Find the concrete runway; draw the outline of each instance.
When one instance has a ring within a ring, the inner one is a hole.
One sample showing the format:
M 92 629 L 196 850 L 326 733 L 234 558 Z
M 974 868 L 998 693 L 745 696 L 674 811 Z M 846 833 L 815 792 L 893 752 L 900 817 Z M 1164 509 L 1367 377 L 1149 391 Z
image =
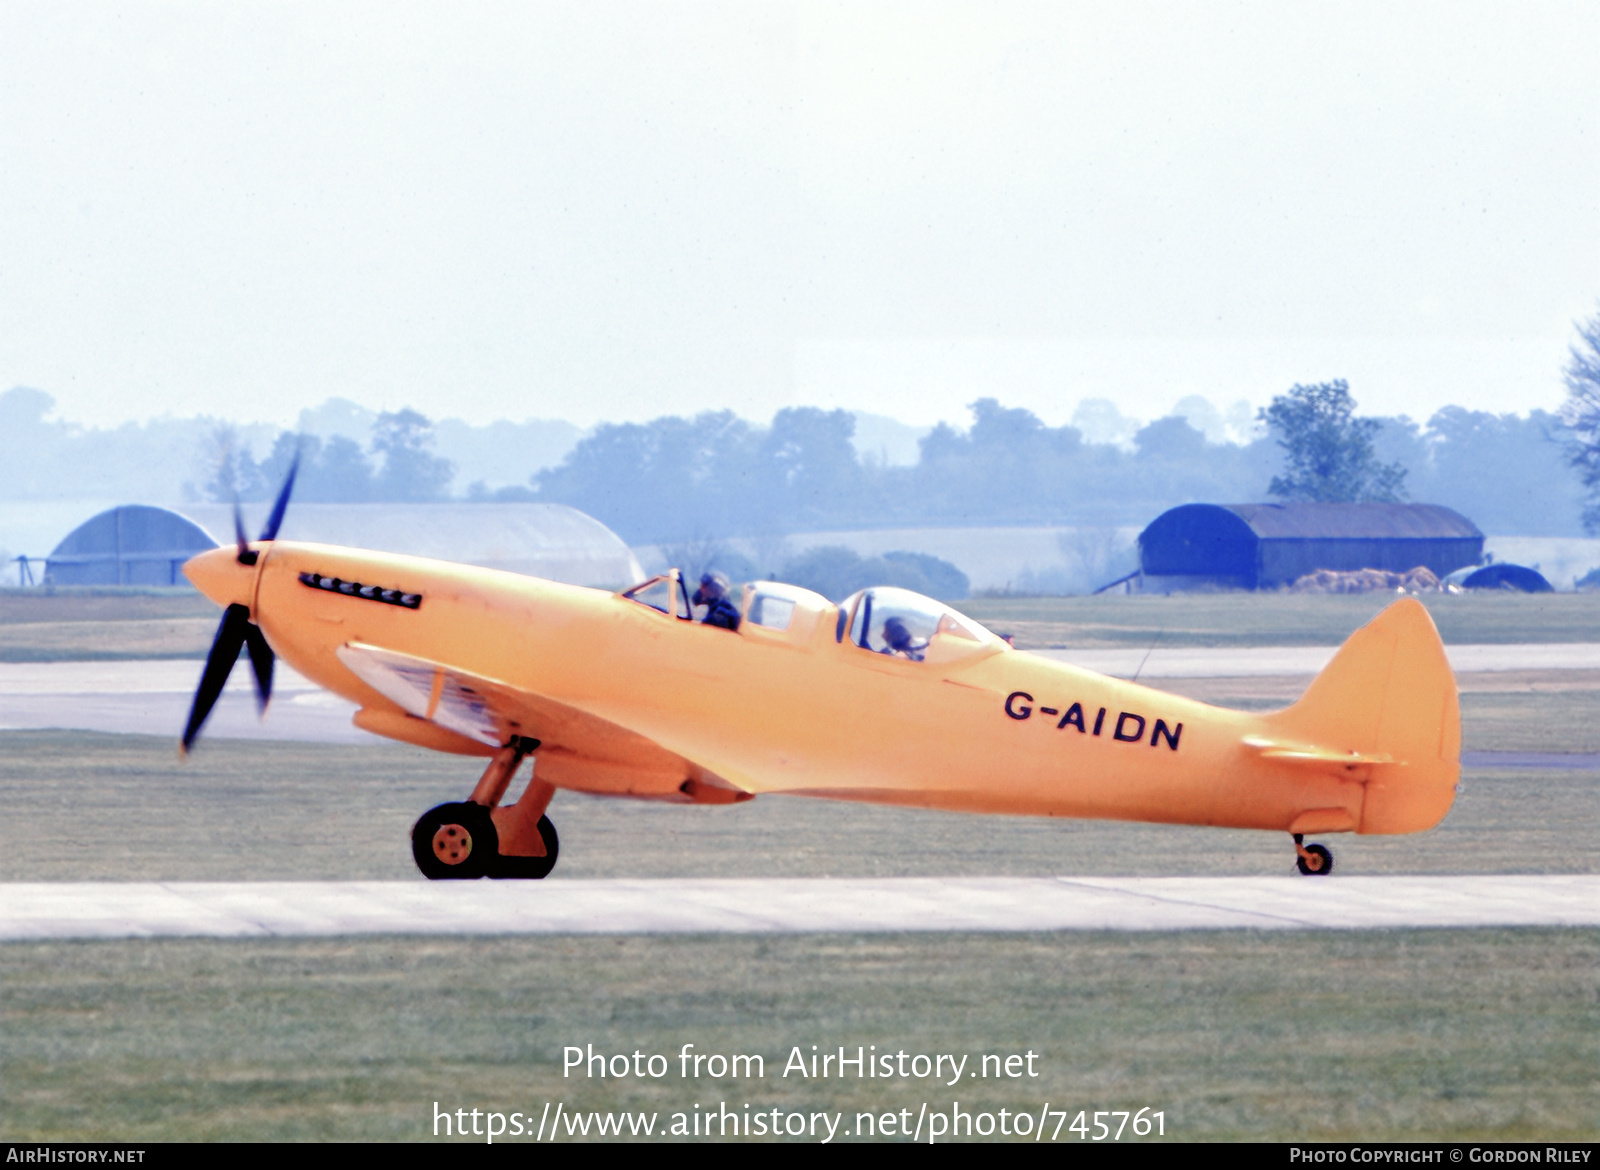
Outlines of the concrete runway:
M 59 728 L 178 736 L 203 667 L 198 660 L 136 660 L 128 661 L 27 664 L 0 664 L 0 730 Z M 236 667 L 206 729 L 207 737 L 358 743 L 376 739 L 349 724 L 355 706 L 315 686 L 298 673 L 278 663 L 273 702 L 265 720 L 257 719 L 248 668 Z M 1104 649 L 1037 652 L 1043 656 L 1119 677 L 1138 677 L 1159 687 L 1159 679 L 1313 675 L 1333 656 L 1336 647 L 1254 647 L 1225 649 Z M 1457 672 L 1600 670 L 1599 643 L 1462 645 L 1447 649 Z
M 411 935 L 760 933 L 1256 929 L 1600 927 L 1600 875 L 1559 876 L 1349 877 L 984 878 L 492 881 L 460 882 L 0 883 L 0 941 L 161 937 L 316 937 L 383 934 Z
M 1136 647 L 1034 651 L 1041 656 L 1116 677 L 1129 678 L 1137 674 L 1140 679 L 1314 675 L 1326 666 L 1338 647 L 1142 648 Z M 1535 644 L 1462 644 L 1445 648 L 1452 668 L 1456 673 L 1499 672 L 1522 670 L 1600 670 L 1600 642 Z
M 59 729 L 180 736 L 204 665 L 199 660 L 129 660 L 36 664 L 0 664 L 0 730 Z M 356 705 L 323 690 L 281 662 L 276 665 L 272 701 L 266 719 L 258 717 L 248 664 L 237 665 L 203 732 L 207 737 L 341 743 L 385 742 L 351 725 Z

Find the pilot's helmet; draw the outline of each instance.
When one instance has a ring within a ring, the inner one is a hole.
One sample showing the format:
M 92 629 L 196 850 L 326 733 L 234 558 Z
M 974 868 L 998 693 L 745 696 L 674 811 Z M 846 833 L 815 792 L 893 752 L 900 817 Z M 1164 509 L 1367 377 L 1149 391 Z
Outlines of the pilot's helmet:
M 886 619 L 883 628 L 883 637 L 890 650 L 902 651 L 911 648 L 913 639 L 910 631 L 901 618 L 896 616 Z
M 695 592 L 691 600 L 694 605 L 708 604 L 717 599 L 726 596 L 731 586 L 729 578 L 719 571 L 707 571 L 700 577 L 700 586 Z

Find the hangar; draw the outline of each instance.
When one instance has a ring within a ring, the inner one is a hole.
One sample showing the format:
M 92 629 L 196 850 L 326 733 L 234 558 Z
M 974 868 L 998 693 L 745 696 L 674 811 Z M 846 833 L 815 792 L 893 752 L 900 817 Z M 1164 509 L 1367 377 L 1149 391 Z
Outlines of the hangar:
M 186 517 L 164 508 L 140 505 L 125 505 L 101 512 L 72 530 L 46 559 L 45 585 L 110 585 L 165 586 L 186 584 L 180 566 L 196 553 L 215 547 L 217 543 L 204 529 Z
M 1451 509 L 1431 504 L 1294 502 L 1257 504 L 1187 504 L 1167 510 L 1139 534 L 1140 589 L 1155 592 L 1201 588 L 1275 589 L 1319 569 L 1346 571 L 1370 568 L 1402 572 L 1423 565 L 1439 576 L 1482 561 L 1484 535 L 1470 520 Z
M 291 503 L 280 534 L 285 539 L 365 548 L 453 561 L 608 589 L 622 589 L 644 578 L 638 562 L 622 539 L 593 517 L 564 505 L 536 503 L 369 503 L 359 504 Z M 110 509 L 86 521 L 65 538 L 47 560 L 45 582 L 59 585 L 183 585 L 181 566 L 192 554 L 233 540 L 233 514 L 231 505 L 201 504 L 170 509 L 133 505 Z M 246 531 L 259 531 L 269 505 L 245 505 Z

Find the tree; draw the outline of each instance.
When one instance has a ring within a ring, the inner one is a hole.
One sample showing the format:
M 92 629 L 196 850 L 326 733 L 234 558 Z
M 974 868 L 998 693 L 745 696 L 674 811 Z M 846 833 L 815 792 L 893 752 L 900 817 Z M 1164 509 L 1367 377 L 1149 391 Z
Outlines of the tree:
M 778 410 L 761 446 L 762 477 L 770 500 L 791 525 L 804 527 L 849 514 L 857 501 L 860 485 L 860 466 L 851 440 L 855 425 L 853 415 L 843 410 L 826 411 L 816 407 L 795 407 Z
M 1267 493 L 1286 500 L 1329 502 L 1396 502 L 1404 497 L 1405 469 L 1398 463 L 1380 464 L 1374 456 L 1372 439 L 1382 426 L 1380 420 L 1353 418 L 1355 404 L 1343 378 L 1328 383 L 1293 386 L 1287 394 L 1277 396 L 1258 416 L 1278 436 L 1277 443 L 1287 454 L 1286 474 L 1273 477 Z
M 382 467 L 376 478 L 377 493 L 381 499 L 396 501 L 430 501 L 444 498 L 454 474 L 454 465 L 448 460 L 430 454 L 434 440 L 432 424 L 425 416 L 409 408 L 380 414 L 373 426 L 373 451 L 383 457 Z
M 303 502 L 332 502 L 343 503 L 366 502 L 372 498 L 372 471 L 358 443 L 346 437 L 334 435 L 325 443 L 315 435 L 301 435 L 286 431 L 280 433 L 270 455 L 260 463 L 260 473 L 270 491 L 275 493 L 286 478 L 289 469 L 298 454 L 299 461 L 294 498 Z
M 1134 442 L 1140 460 L 1154 460 L 1168 463 L 1203 459 L 1206 453 L 1206 436 L 1182 417 L 1168 416 L 1142 427 L 1135 435 Z
M 1567 434 L 1558 416 L 1532 408 L 1524 418 L 1514 413 L 1495 414 L 1448 405 L 1434 413 L 1417 442 L 1425 451 L 1422 459 L 1409 459 L 1414 493 L 1462 512 L 1486 532 L 1554 536 L 1579 535 L 1582 494 L 1562 447 Z M 1397 428 L 1386 425 L 1384 439 Z
M 1049 521 L 1063 496 L 1069 494 L 1082 447 L 1081 433 L 1072 427 L 1050 428 L 1027 409 L 1003 407 L 995 398 L 983 398 L 968 404 L 974 423 L 964 435 L 942 422 L 921 441 L 921 460 L 912 475 L 917 518 L 970 523 Z
M 53 397 L 39 390 L 19 386 L 0 393 L 0 498 L 19 498 L 56 493 L 64 482 L 70 482 L 74 490 L 83 491 L 82 476 L 67 450 L 71 445 L 68 429 L 62 423 L 45 421 L 56 405 Z
M 224 424 L 215 428 L 211 434 L 212 458 L 215 473 L 205 486 L 205 492 L 212 501 L 222 503 L 259 501 L 265 497 L 267 489 L 260 470 L 247 446 L 241 442 L 234 427 Z
M 669 415 L 644 424 L 604 424 L 573 447 L 559 466 L 539 470 L 532 478 L 540 500 L 570 504 L 596 517 L 631 542 L 682 540 L 700 534 L 752 531 L 753 518 L 773 510 L 763 484 L 758 482 L 759 432 L 729 412 L 706 412 L 689 419 Z
M 372 497 L 372 471 L 358 443 L 342 435 L 333 435 L 322 445 L 313 469 L 315 473 L 307 494 L 306 499 L 320 499 L 336 502 L 364 502 Z
M 1564 380 L 1568 390 L 1568 397 L 1560 416 L 1568 434 L 1567 445 L 1569 462 L 1577 470 L 1588 497 L 1583 516 L 1584 527 L 1591 532 L 1600 532 L 1600 312 L 1594 318 L 1577 324 L 1579 340 L 1570 347 L 1570 360 L 1564 372 Z

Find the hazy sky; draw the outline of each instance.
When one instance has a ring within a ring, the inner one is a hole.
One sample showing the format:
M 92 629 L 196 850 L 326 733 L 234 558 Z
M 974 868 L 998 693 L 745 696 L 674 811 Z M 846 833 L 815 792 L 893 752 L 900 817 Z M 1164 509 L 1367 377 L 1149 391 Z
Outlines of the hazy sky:
M 469 419 L 563 417 L 583 424 L 727 407 L 761 420 L 785 404 L 847 405 L 920 423 L 964 418 L 963 404 L 986 393 L 1063 423 L 1081 397 L 1114 397 L 1127 413 L 1154 418 L 1187 394 L 1260 403 L 1293 383 L 1345 376 L 1366 411 L 1426 416 L 1446 401 L 1499 411 L 1556 406 L 1572 320 L 1595 312 L 1600 282 L 1600 4 L 1566 3 L 665 4 L 6 3 L 0 18 L 0 386 L 31 384 L 57 397 L 60 416 L 91 423 L 198 411 L 285 423 L 329 395 Z

